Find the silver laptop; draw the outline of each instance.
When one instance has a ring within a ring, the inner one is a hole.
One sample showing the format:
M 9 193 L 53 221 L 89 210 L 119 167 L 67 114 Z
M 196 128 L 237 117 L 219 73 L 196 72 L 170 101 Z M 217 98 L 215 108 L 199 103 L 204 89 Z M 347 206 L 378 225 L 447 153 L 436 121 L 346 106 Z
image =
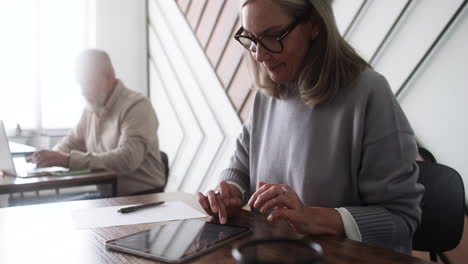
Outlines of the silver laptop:
M 68 168 L 58 167 L 36 168 L 36 164 L 27 161 L 25 156 L 15 157 L 11 154 L 8 139 L 3 122 L 0 119 L 0 171 L 8 175 L 20 177 L 31 177 L 44 176 L 49 175 L 54 172 L 63 172 L 68 171 Z

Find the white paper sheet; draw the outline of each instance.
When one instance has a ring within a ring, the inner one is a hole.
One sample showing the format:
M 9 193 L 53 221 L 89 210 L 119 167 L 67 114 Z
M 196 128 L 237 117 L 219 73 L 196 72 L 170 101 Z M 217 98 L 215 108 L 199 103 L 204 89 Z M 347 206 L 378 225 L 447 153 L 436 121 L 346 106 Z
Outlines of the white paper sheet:
M 76 227 L 80 229 L 115 226 L 167 221 L 205 217 L 208 216 L 194 209 L 183 202 L 179 201 L 170 201 L 159 206 L 145 209 L 125 214 L 118 213 L 117 210 L 123 207 L 132 206 L 130 205 L 126 205 L 106 207 L 81 209 L 72 211 L 71 214 Z

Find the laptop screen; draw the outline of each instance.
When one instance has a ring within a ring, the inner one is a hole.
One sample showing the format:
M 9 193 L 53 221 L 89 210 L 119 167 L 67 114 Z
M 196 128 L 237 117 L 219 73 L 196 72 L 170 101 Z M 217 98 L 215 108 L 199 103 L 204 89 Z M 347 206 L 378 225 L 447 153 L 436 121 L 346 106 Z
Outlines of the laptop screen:
M 16 175 L 16 172 L 11 153 L 10 151 L 8 138 L 6 132 L 3 121 L 0 120 L 0 170 L 5 173 L 11 175 Z

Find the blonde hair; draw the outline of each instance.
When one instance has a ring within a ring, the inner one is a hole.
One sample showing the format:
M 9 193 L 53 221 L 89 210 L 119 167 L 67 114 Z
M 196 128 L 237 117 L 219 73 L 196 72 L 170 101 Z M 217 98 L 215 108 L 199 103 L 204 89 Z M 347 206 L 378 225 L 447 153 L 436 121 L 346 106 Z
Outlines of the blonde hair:
M 313 48 L 317 48 L 319 52 L 310 53 L 305 57 L 304 65 L 296 81 L 302 100 L 310 107 L 331 101 L 338 94 L 339 90 L 347 87 L 351 87 L 351 83 L 355 81 L 360 74 L 369 66 L 342 37 L 337 28 L 330 0 L 272 0 L 283 8 L 290 16 L 298 18 L 305 15 L 308 10 L 310 18 L 316 18 L 319 22 L 319 33 L 317 37 L 314 41 Z M 284 85 L 273 82 L 270 78 L 264 67 L 255 61 L 250 52 L 246 50 L 245 55 L 256 85 L 259 88 L 266 94 L 276 98 L 280 98 L 286 90 Z M 241 7 L 253 0 L 241 0 Z

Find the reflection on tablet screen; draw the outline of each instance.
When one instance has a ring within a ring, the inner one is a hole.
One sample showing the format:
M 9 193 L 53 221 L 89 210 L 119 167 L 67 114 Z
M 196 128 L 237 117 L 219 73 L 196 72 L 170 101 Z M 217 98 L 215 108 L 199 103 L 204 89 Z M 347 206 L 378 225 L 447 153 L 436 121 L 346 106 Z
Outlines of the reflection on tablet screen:
M 212 247 L 219 243 L 249 230 L 245 227 L 214 224 L 199 220 L 184 220 L 171 223 L 115 240 L 109 242 L 109 244 L 135 251 L 143 252 L 154 257 L 164 259 L 175 261 L 194 255 L 205 249 Z

